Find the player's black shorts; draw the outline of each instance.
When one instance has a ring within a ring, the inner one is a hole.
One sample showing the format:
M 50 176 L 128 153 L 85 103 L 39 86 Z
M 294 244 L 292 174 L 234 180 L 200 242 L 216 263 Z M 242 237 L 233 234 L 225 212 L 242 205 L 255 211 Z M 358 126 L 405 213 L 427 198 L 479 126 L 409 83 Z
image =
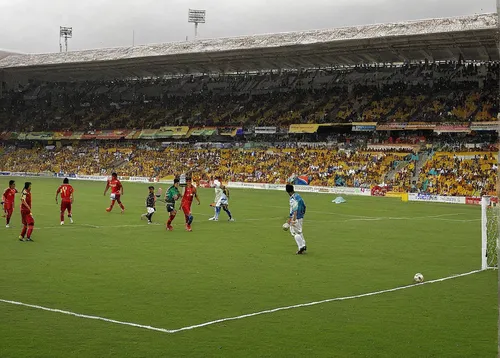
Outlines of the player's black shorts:
M 167 203 L 166 206 L 167 211 L 170 213 L 174 211 L 175 211 L 175 209 L 174 204 L 171 204 Z

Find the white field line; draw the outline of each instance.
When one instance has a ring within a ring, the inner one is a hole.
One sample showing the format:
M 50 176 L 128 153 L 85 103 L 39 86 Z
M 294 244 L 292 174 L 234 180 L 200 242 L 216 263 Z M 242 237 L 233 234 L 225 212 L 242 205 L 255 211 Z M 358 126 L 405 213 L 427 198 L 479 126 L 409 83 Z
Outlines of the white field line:
M 39 227 L 35 226 L 35 230 L 40 229 L 60 229 L 61 227 L 66 228 L 90 228 L 94 229 L 113 228 L 125 228 L 144 227 L 151 226 L 146 224 L 139 225 L 141 224 L 127 225 L 103 225 L 81 224 L 69 224 L 67 225 L 61 226 L 57 226 Z M 154 223 L 150 225 L 155 225 L 157 226 L 162 225 L 164 224 L 158 223 Z
M 150 226 L 164 226 L 164 224 L 159 222 L 154 222 L 149 225 L 147 223 L 141 224 L 113 225 L 97 225 L 82 223 L 84 224 L 68 224 L 63 226 L 59 225 L 60 226 L 55 226 L 39 227 L 35 226 L 35 229 L 59 229 L 62 227 L 67 228 L 71 228 L 73 227 L 78 228 L 82 228 L 82 227 L 95 229 L 116 228 L 131 228 L 142 227 L 142 228 Z M 263 218 L 264 219 L 251 218 L 239 220 L 235 220 L 238 221 L 250 222 L 257 221 L 273 221 L 283 219 L 284 221 L 285 217 L 281 217 Z M 227 221 L 225 217 L 219 220 L 222 221 Z M 183 220 L 179 222 L 183 225 Z M 209 214 L 207 217 L 211 217 Z
M 217 324 L 219 323 L 243 319 L 251 317 L 293 309 L 318 305 L 331 302 L 343 301 L 373 296 L 407 289 L 441 282 L 466 276 L 482 272 L 482 270 L 475 270 L 466 273 L 458 274 L 417 284 L 413 284 L 404 286 L 362 294 L 333 298 L 317 301 L 265 310 L 247 314 L 219 319 L 176 329 L 167 329 L 123 321 L 114 320 L 98 316 L 86 315 L 64 310 L 49 308 L 43 306 L 28 304 L 16 301 L 0 299 L 0 302 L 57 313 L 68 315 L 80 318 L 103 321 L 116 324 L 128 326 L 171 334 L 195 329 Z
M 341 213 L 337 212 L 321 211 L 307 210 L 307 213 L 311 213 L 318 214 L 327 215 L 342 216 L 354 218 L 368 218 L 366 219 L 375 218 L 379 218 L 377 217 L 367 216 L 361 215 L 357 215 Z M 455 212 L 455 213 L 439 215 L 434 217 L 449 216 L 457 216 L 462 214 L 469 215 L 470 215 L 470 213 L 464 212 Z M 273 208 L 277 208 L 284 209 L 286 214 L 286 207 L 284 206 L 280 206 L 266 205 L 266 207 Z M 372 209 L 371 212 L 386 212 L 390 210 L 382 209 Z
M 365 217 L 353 218 L 342 220 L 307 220 L 307 222 L 318 223 L 341 223 L 361 221 L 375 221 L 408 220 L 412 221 L 417 220 L 432 220 L 447 221 L 461 223 L 473 222 L 480 221 L 480 219 L 449 219 L 445 217 L 461 215 L 459 214 L 442 214 L 444 215 L 412 217 Z M 63 227 L 68 228 L 72 227 L 79 228 L 86 227 L 95 229 L 116 228 L 126 228 L 147 227 L 147 224 L 135 224 L 113 225 L 97 225 L 82 223 L 84 224 L 69 224 Z M 282 216 L 267 218 L 254 218 L 236 219 L 236 222 L 244 222 L 285 220 L 286 215 Z M 49 226 L 47 227 L 35 227 L 35 229 L 58 229 L 62 226 Z M 156 226 L 164 225 L 163 223 L 156 222 L 151 225 Z M 200 216 L 204 216 L 211 217 L 211 215 L 203 214 L 197 214 Z M 220 221 L 226 221 L 224 216 Z
M 426 216 L 404 217 L 371 217 L 355 218 L 343 220 L 342 222 L 357 221 L 372 221 L 393 220 L 437 220 L 446 221 L 465 222 L 478 221 L 481 219 L 447 219 L 447 217 L 456 216 L 460 216 L 459 212 L 454 214 L 446 214 L 430 216 Z
M 410 220 L 409 218 L 380 218 L 364 219 L 358 218 L 360 219 L 349 219 L 337 221 L 333 220 L 307 220 L 307 223 L 332 223 L 334 224 L 351 222 L 368 221 L 373 222 L 371 221 L 398 220 Z M 418 220 L 420 219 L 433 220 L 450 222 L 459 223 L 464 223 L 477 222 L 482 219 L 455 219 L 433 218 L 427 218 L 419 217 L 417 218 L 412 218 L 411 220 Z

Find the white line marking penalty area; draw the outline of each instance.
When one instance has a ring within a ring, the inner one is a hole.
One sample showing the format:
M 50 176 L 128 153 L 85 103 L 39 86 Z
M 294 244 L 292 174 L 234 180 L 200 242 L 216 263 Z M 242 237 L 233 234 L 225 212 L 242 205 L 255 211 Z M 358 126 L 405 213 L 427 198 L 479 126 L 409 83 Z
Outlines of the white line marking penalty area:
M 198 324 L 175 329 L 170 329 L 160 328 L 148 325 L 116 320 L 103 317 L 83 314 L 73 312 L 59 309 L 55 309 L 37 305 L 29 304 L 0 298 L 0 302 L 20 306 L 47 311 L 57 313 L 68 315 L 80 318 L 102 321 L 115 324 L 128 326 L 171 334 L 191 330 L 221 323 L 231 321 L 287 310 L 318 305 L 332 302 L 349 300 L 383 294 L 421 286 L 431 284 L 437 283 L 470 275 L 482 272 L 482 270 L 477 270 L 464 273 L 458 274 L 417 284 L 413 284 L 404 286 L 362 294 L 333 298 L 312 302 L 281 307 L 231 317 L 223 318 Z

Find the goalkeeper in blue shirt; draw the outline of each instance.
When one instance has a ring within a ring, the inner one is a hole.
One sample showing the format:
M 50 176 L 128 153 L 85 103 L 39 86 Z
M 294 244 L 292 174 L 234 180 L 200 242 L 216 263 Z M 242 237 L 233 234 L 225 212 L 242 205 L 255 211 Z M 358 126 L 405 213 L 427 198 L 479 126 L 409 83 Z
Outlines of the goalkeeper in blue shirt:
M 288 222 L 291 235 L 293 236 L 297 244 L 298 248 L 296 254 L 300 255 L 305 253 L 307 249 L 305 239 L 302 231 L 303 227 L 303 221 L 305 214 L 306 210 L 306 206 L 303 200 L 300 195 L 294 192 L 294 186 L 290 184 L 286 184 L 286 191 L 289 195 L 290 213 Z

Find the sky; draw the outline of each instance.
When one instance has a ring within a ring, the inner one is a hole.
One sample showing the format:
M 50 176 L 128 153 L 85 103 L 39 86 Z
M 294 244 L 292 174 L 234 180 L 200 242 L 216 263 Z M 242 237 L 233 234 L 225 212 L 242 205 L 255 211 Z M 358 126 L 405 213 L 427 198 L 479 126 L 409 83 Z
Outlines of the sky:
M 496 0 L 299 0 L 91 0 L 0 0 L 0 49 L 31 53 L 59 52 L 59 26 L 73 26 L 73 38 L 69 40 L 69 50 L 126 46 L 143 44 L 182 41 L 194 38 L 194 25 L 187 23 L 188 8 L 207 10 L 207 23 L 199 25 L 199 38 L 211 38 L 318 29 L 443 17 L 468 15 L 496 11 Z

